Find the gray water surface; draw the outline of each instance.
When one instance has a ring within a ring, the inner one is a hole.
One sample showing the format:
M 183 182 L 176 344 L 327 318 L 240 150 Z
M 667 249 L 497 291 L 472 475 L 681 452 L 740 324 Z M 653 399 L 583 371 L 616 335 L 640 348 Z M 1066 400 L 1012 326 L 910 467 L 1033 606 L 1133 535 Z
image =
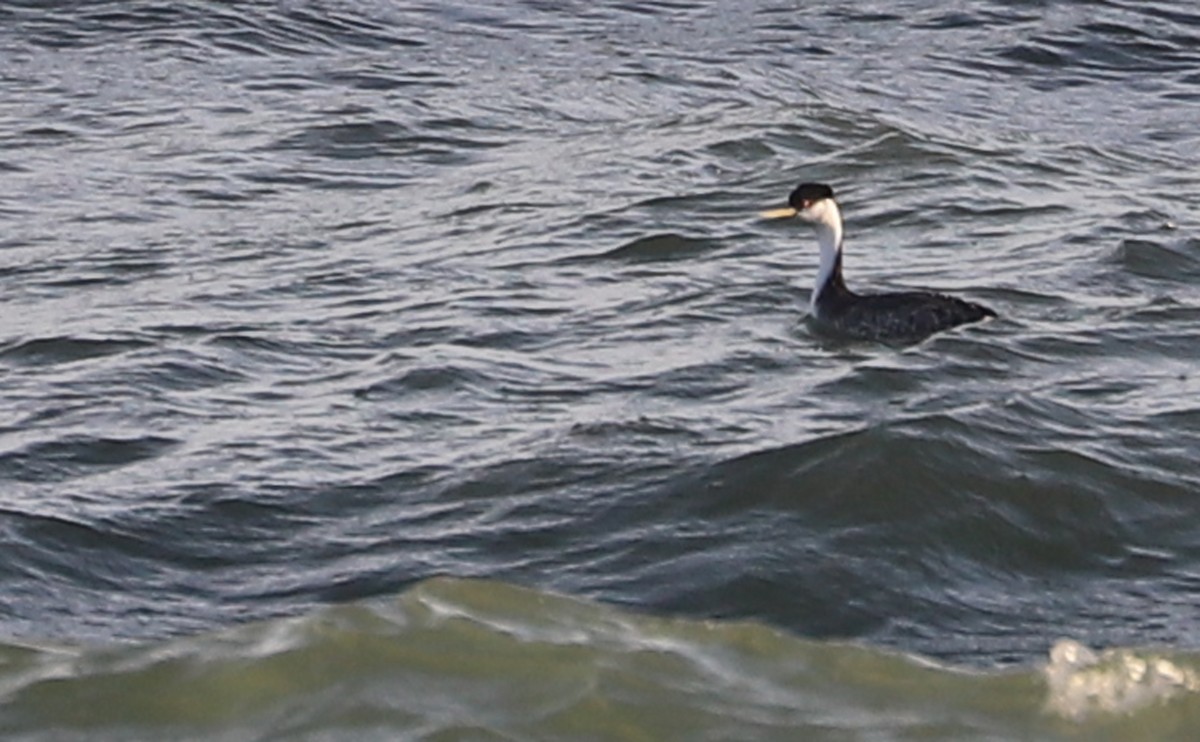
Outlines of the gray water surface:
M 1189 2 L 835 3 L 734 2 L 418 4 L 351 1 L 336 3 L 0 3 L 0 634 L 65 642 L 158 641 L 395 593 L 435 575 L 488 578 L 674 618 L 751 620 L 804 639 L 844 639 L 980 667 L 1036 662 L 1064 635 L 1095 646 L 1200 646 L 1200 402 L 1200 155 L 1200 15 Z M 803 322 L 818 255 L 806 226 L 756 220 L 802 179 L 832 183 L 847 215 L 846 280 L 857 289 L 937 288 L 993 306 L 1001 318 L 902 348 L 829 341 Z

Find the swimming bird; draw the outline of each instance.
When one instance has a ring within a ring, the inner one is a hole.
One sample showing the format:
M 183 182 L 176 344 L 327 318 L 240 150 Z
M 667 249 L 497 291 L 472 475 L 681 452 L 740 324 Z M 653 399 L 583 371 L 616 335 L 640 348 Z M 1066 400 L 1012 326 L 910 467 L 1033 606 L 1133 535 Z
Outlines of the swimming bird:
M 842 273 L 843 222 L 840 208 L 829 185 L 817 183 L 803 183 L 793 190 L 788 199 L 789 207 L 764 211 L 761 215 L 766 218 L 798 217 L 814 226 L 820 250 L 820 263 L 809 308 L 819 328 L 847 337 L 888 342 L 914 342 L 943 330 L 997 316 L 990 308 L 943 294 L 924 291 L 866 294 L 855 293 L 846 286 Z

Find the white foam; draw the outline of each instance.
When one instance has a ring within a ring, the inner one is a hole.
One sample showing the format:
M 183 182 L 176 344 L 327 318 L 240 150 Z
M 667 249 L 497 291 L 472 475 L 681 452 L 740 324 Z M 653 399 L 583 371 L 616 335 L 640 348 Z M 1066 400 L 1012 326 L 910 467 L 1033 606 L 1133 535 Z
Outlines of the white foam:
M 1195 670 L 1181 666 L 1167 658 L 1149 651 L 1126 649 L 1111 649 L 1098 653 L 1073 640 L 1059 640 L 1050 651 L 1050 661 L 1045 669 L 1048 686 L 1047 709 L 1053 713 L 1072 719 L 1080 719 L 1096 714 L 1126 714 L 1189 692 L 1200 692 L 1200 674 Z

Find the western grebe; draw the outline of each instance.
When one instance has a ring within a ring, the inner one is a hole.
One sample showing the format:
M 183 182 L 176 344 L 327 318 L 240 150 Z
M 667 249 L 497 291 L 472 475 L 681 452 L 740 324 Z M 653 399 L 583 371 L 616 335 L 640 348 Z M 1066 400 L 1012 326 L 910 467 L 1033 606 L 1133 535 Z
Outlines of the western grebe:
M 797 217 L 814 225 L 820 250 L 819 269 L 810 302 L 811 313 L 818 323 L 837 334 L 863 339 L 899 342 L 915 341 L 942 330 L 996 316 L 995 312 L 987 307 L 942 294 L 920 291 L 858 295 L 846 287 L 842 274 L 843 219 L 831 187 L 825 184 L 803 183 L 789 195 L 789 207 L 761 212 L 765 218 Z

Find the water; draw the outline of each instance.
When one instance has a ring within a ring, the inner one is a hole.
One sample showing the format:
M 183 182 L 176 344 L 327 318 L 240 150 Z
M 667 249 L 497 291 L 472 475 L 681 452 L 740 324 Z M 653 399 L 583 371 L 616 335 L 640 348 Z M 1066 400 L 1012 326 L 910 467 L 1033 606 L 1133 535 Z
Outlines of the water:
M 0 3 L 0 695 L 0 729 L 12 739 L 611 739 L 1029 739 L 1188 739 L 1200 713 L 1200 552 L 1196 343 L 1200 333 L 1199 13 L 1177 2 L 827 4 L 737 3 L 410 5 L 347 3 Z M 832 182 L 848 216 L 847 281 L 857 288 L 937 287 L 991 305 L 1002 317 L 900 349 L 815 336 L 802 319 L 818 256 L 805 226 L 757 221 L 801 179 Z

